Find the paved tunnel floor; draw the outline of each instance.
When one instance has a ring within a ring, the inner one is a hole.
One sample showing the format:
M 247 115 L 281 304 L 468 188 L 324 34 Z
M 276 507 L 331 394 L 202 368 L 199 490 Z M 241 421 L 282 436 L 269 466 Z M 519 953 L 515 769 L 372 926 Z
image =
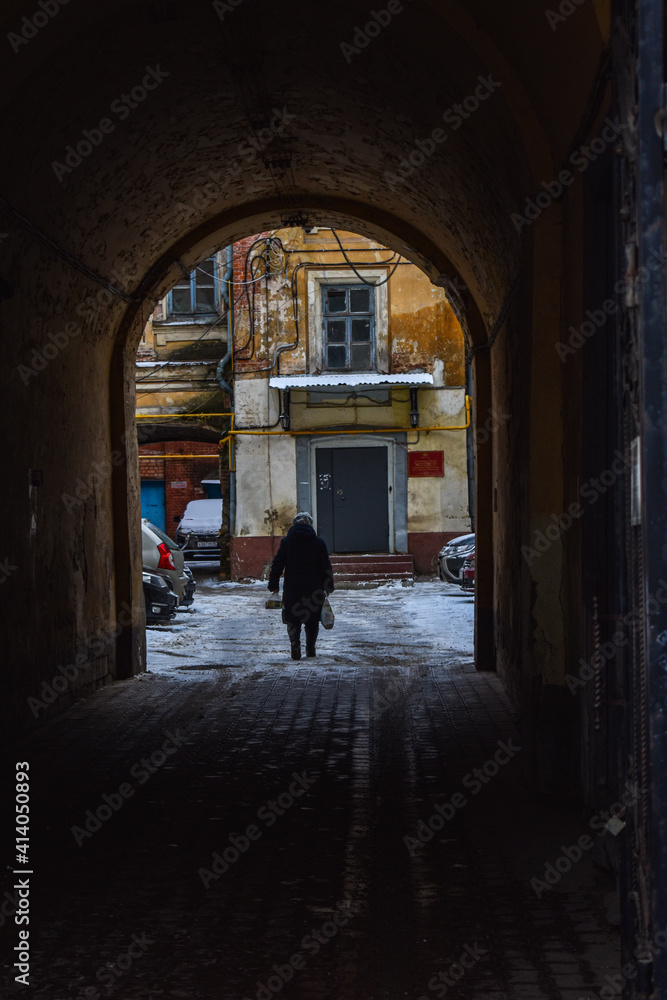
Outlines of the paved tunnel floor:
M 604 869 L 604 839 L 592 833 L 595 844 L 549 889 L 530 886 L 584 834 L 590 834 L 589 815 L 560 801 L 532 796 L 522 778 L 522 749 L 508 702 L 497 678 L 475 673 L 470 659 L 472 604 L 456 587 L 430 583 L 335 594 L 336 628 L 321 639 L 318 660 L 290 661 L 278 613 L 263 610 L 264 590 L 258 586 L 205 586 L 193 612 L 179 616 L 173 629 L 149 631 L 150 673 L 103 689 L 13 749 L 10 759 L 29 761 L 33 812 L 30 995 L 38 1000 L 269 999 L 414 1000 L 449 997 L 459 1000 L 576 1000 L 596 997 L 617 965 L 612 876 Z M 7 918 L 0 928 L 3 941 L 14 946 L 18 928 Z

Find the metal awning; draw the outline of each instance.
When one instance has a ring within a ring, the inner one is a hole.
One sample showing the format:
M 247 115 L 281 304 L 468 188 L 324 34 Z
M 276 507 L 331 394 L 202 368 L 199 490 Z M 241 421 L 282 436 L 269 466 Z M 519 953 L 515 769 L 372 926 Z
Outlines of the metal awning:
M 271 377 L 269 381 L 270 386 L 277 389 L 320 389 L 339 386 L 360 388 L 424 386 L 434 384 L 434 380 L 431 374 L 421 372 L 396 374 L 366 373 L 343 373 L 337 374 L 329 373 L 322 375 L 295 375 L 275 377 Z

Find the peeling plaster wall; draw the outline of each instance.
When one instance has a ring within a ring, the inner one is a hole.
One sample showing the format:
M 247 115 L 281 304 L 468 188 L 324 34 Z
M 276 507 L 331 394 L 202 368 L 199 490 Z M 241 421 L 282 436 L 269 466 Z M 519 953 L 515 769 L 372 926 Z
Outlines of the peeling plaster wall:
M 470 516 L 468 506 L 468 484 L 466 438 L 466 431 L 437 431 L 419 434 L 419 442 L 409 444 L 409 451 L 423 451 L 440 450 L 444 451 L 445 469 L 444 478 L 408 478 L 408 531 L 413 532 L 429 532 L 464 533 L 470 530 Z M 427 389 L 419 392 L 420 426 L 455 425 L 462 426 L 466 423 L 465 400 L 465 390 L 453 390 L 436 391 Z M 415 438 L 413 434 L 408 436 L 409 443 Z
M 246 279 L 245 254 L 259 237 L 250 237 L 235 245 L 234 281 L 241 290 L 240 299 L 235 309 L 235 339 L 238 372 L 249 373 L 271 361 L 275 347 L 295 346 L 281 353 L 280 370 L 282 375 L 320 369 L 321 364 L 314 341 L 320 335 L 319 280 L 354 282 L 358 281 L 333 237 L 325 227 L 312 235 L 298 229 L 276 229 L 270 235 L 282 241 L 287 251 L 286 271 L 256 283 L 254 302 L 254 351 L 247 357 L 250 332 L 248 299 L 243 294 L 243 283 Z M 376 326 L 379 333 L 379 350 L 382 358 L 377 370 L 397 373 L 420 368 L 432 372 L 437 360 L 440 383 L 453 386 L 464 384 L 464 336 L 459 322 L 442 288 L 436 287 L 422 271 L 404 261 L 393 271 L 396 258 L 384 248 L 355 233 L 339 230 L 338 235 L 352 262 L 367 280 L 383 280 L 391 274 L 388 283 L 376 292 Z M 299 331 L 298 339 L 291 298 L 292 275 L 295 270 L 296 279 Z M 380 263 L 390 261 L 384 269 L 364 269 L 364 265 Z
M 237 468 L 243 468 L 243 475 L 237 475 L 236 533 L 239 537 L 250 536 L 272 536 L 283 537 L 295 516 L 296 486 L 296 460 L 294 439 L 286 435 L 286 438 L 248 437 L 240 440 L 237 447 Z
M 239 435 L 236 439 L 236 515 L 233 533 L 240 538 L 251 537 L 282 537 L 295 514 L 296 474 L 296 456 L 294 439 L 288 435 L 282 436 Z M 252 427 L 269 427 L 277 421 L 277 393 L 269 388 L 267 378 L 245 379 L 238 380 L 235 387 L 236 413 L 235 426 L 240 429 Z
M 466 418 L 464 383 L 464 339 L 462 329 L 442 289 L 437 287 L 415 266 L 404 262 L 391 273 L 397 258 L 359 234 L 341 231 L 337 235 L 358 272 L 356 276 L 334 238 L 326 228 L 311 234 L 299 228 L 271 233 L 285 246 L 284 272 L 256 282 L 252 325 L 247 298 L 242 298 L 234 319 L 236 370 L 243 377 L 238 381 L 236 427 L 268 427 L 277 417 L 268 418 L 270 402 L 276 415 L 280 403 L 278 391 L 269 388 L 266 373 L 261 371 L 280 346 L 296 345 L 281 355 L 281 374 L 297 374 L 321 370 L 321 282 L 357 282 L 360 275 L 370 280 L 390 280 L 376 292 L 375 321 L 376 354 L 382 359 L 375 367 L 394 374 L 414 370 L 431 372 L 439 388 L 422 387 L 418 394 L 421 427 L 465 424 Z M 408 532 L 457 534 L 469 530 L 466 433 L 461 430 L 409 434 L 409 450 L 443 450 L 446 467 L 443 479 L 414 478 L 409 481 Z M 315 393 L 292 389 L 290 405 L 291 429 L 299 432 L 337 428 L 410 428 L 410 401 L 408 388 L 386 391 L 386 403 L 348 392 Z M 277 481 L 283 491 L 287 470 L 269 463 L 270 448 L 252 447 L 246 438 L 237 452 L 238 497 L 245 497 L 236 533 L 260 537 L 271 533 L 265 510 Z M 235 281 L 240 284 L 251 270 L 245 256 L 260 237 L 235 245 Z M 298 341 L 291 294 L 293 283 L 297 290 Z M 296 512 L 297 482 L 294 474 L 291 485 L 291 510 Z M 385 269 L 374 270 L 367 265 L 392 259 Z M 259 474 L 259 464 L 264 464 L 264 479 Z M 348 447 L 354 447 L 355 437 L 349 437 Z M 263 250 L 261 242 L 252 253 Z

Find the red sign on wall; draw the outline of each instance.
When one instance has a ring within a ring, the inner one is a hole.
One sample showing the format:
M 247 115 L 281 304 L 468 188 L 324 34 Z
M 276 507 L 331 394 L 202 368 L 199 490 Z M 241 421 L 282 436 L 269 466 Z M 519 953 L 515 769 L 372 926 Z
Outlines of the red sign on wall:
M 444 477 L 444 451 L 408 451 L 408 473 L 409 477 Z

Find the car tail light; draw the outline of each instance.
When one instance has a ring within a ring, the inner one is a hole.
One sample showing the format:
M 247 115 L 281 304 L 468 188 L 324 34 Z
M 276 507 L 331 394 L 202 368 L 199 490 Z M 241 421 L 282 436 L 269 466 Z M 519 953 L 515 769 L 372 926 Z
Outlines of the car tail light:
M 161 542 L 158 546 L 158 550 L 160 553 L 160 557 L 158 565 L 158 569 L 170 569 L 175 570 L 176 568 L 170 549 L 165 542 Z

